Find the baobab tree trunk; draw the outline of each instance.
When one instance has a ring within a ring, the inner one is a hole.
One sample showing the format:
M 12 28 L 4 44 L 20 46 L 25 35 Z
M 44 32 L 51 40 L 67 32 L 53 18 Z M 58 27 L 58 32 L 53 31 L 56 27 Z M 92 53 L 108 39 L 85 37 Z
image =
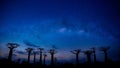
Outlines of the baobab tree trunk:
M 94 47 L 92 48 L 91 48 L 93 52 L 94 59 L 94 63 L 96 63 L 97 59 L 96 61 L 96 48 Z
M 90 50 L 88 50 L 84 52 L 86 55 L 88 64 L 89 63 L 91 63 L 91 54 L 94 52 Z
M 91 55 L 89 53 L 87 56 L 88 63 L 91 63 Z
M 30 63 L 30 52 L 28 52 L 28 63 Z
M 46 59 L 44 56 L 44 65 L 46 65 L 46 61 L 45 63 Z
M 96 63 L 96 53 L 94 51 L 94 63 Z
M 76 54 L 76 65 L 80 64 L 79 63 L 79 57 L 78 59 L 79 55 L 80 54 Z
M 42 53 L 40 53 L 40 65 L 42 65 Z
M 48 55 L 44 54 L 44 62 L 43 62 L 45 66 L 46 64 L 45 65 L 46 57 Z
M 54 60 L 54 64 L 57 64 L 57 58 L 55 56 Z
M 79 63 L 79 54 L 81 51 L 82 50 L 79 49 L 71 51 L 74 55 L 75 53 L 76 59 L 76 67 Z
M 8 59 L 11 63 L 12 59 L 13 48 L 10 48 Z
M 51 66 L 54 66 L 54 54 L 56 54 L 58 52 L 54 49 L 50 49 L 49 52 L 51 55 Z
M 107 47 L 100 47 L 100 51 L 103 51 L 104 55 L 104 61 L 107 62 L 108 62 L 108 58 L 107 51 L 111 48 L 109 46 Z
M 51 65 L 54 65 L 54 54 L 51 54 Z
M 26 48 L 28 49 L 24 49 L 28 52 L 28 63 L 30 63 L 30 55 L 33 49 L 34 48 Z
M 107 51 L 104 51 L 105 58 L 104 59 L 106 63 L 108 60 L 108 58 Z
M 42 65 L 42 54 L 44 49 L 43 48 L 39 48 L 40 52 L 40 58 L 39 62 L 40 60 L 40 65 Z
M 36 62 L 36 54 L 34 52 L 34 65 Z

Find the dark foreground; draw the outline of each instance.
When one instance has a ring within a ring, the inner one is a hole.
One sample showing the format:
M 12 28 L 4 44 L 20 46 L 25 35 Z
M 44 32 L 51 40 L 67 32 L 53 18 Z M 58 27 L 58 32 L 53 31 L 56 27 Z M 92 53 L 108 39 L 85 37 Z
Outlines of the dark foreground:
M 120 62 L 109 62 L 105 63 L 103 62 L 89 63 L 90 64 L 86 63 L 82 63 L 78 65 L 77 65 L 70 63 L 63 63 L 65 64 L 61 63 L 53 65 L 40 65 L 39 63 L 37 64 L 38 63 L 34 64 L 30 63 L 32 64 L 24 63 L 10 62 L 4 60 L 0 60 L 0 68 L 6 68 L 4 67 L 11 68 L 120 68 Z

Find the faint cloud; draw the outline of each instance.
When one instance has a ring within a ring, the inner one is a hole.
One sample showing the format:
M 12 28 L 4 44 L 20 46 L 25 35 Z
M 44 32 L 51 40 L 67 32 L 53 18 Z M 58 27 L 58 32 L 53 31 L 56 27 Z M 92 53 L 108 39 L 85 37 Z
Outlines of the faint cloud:
M 80 30 L 79 29 L 78 34 L 84 33 L 86 31 L 82 30 Z
M 23 43 L 27 45 L 26 46 L 36 47 L 40 47 L 26 40 L 22 41 L 25 42 Z
M 58 32 L 62 33 L 68 30 L 66 29 L 68 28 L 62 27 L 64 28 L 60 28 L 58 31 Z
M 72 30 L 70 29 L 68 29 L 65 27 L 61 28 L 57 31 L 61 33 L 68 32 L 72 32 Z
M 22 51 L 16 51 L 16 53 L 24 55 L 26 55 L 26 52 Z

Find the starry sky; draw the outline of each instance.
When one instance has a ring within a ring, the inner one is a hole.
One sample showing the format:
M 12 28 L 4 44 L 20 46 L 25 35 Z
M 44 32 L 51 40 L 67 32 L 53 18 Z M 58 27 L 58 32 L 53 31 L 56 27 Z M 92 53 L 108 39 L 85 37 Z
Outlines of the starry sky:
M 68 60 L 74 59 L 74 55 L 68 51 L 70 51 L 76 49 L 87 50 L 93 47 L 100 48 L 98 47 L 105 46 L 109 46 L 111 47 L 109 51 L 109 57 L 113 60 L 120 60 L 120 54 L 119 50 L 120 44 L 120 26 L 120 3 L 116 0 L 66 0 L 0 0 L 0 57 L 6 57 L 8 56 L 8 52 L 9 50 L 6 45 L 9 42 L 14 42 L 20 44 L 20 45 L 16 50 L 13 57 L 18 58 L 23 58 L 23 59 L 27 57 L 25 52 L 25 48 L 29 47 L 36 48 L 40 47 L 45 48 L 46 51 L 54 47 L 58 52 L 55 57 L 61 58 L 61 60 L 67 59 Z M 103 54 L 99 51 L 97 51 L 98 59 L 99 60 L 103 60 Z M 85 59 L 84 54 L 81 54 L 81 60 Z M 49 60 L 49 55 L 48 58 Z

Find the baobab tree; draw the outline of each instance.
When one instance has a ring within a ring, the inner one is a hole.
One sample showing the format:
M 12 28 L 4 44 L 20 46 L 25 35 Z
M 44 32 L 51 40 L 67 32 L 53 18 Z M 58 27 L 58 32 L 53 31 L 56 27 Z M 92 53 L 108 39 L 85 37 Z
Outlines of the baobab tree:
M 38 48 L 40 53 L 40 65 L 42 65 L 42 55 L 44 48 Z
M 111 48 L 109 47 L 101 47 L 98 49 L 104 53 L 104 61 L 107 62 L 108 60 L 108 56 L 107 51 Z
M 47 54 L 45 53 L 43 54 L 44 58 L 44 65 L 46 65 L 46 60 Z
M 12 58 L 13 50 L 19 46 L 19 44 L 15 43 L 7 43 L 7 47 L 10 49 L 9 52 L 8 60 L 11 62 Z
M 53 63 L 57 64 L 57 57 L 54 57 L 54 61 L 56 62 Z
M 88 63 L 91 63 L 91 54 L 94 53 L 90 50 L 87 50 L 82 52 L 87 56 L 87 59 Z
M 76 65 L 80 64 L 79 63 L 79 53 L 82 51 L 80 49 L 76 49 L 78 50 L 74 50 L 70 52 L 76 55 Z
M 54 54 L 58 53 L 57 52 L 55 49 L 51 49 L 48 51 L 51 55 L 51 65 L 54 65 Z
M 37 51 L 33 51 L 34 59 L 34 65 L 36 62 L 36 57 Z
M 30 63 L 30 55 L 33 50 L 33 48 L 26 48 L 28 49 L 24 49 L 28 52 L 28 63 Z
M 96 48 L 94 47 L 90 49 L 92 50 L 94 57 L 94 62 L 95 64 L 97 60 L 96 59 Z

